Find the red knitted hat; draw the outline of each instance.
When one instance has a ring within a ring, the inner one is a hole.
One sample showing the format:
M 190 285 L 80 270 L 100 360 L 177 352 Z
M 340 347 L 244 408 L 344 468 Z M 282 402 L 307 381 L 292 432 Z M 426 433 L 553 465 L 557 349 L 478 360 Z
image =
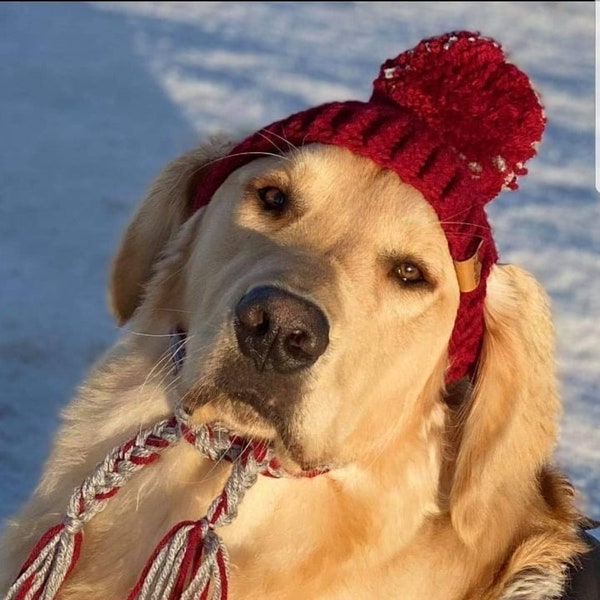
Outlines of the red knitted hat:
M 227 158 L 214 164 L 198 189 L 193 201 L 193 211 L 205 205 L 230 173 L 265 152 L 274 153 L 274 142 L 285 138 L 290 145 L 300 146 L 315 142 L 342 146 L 396 172 L 402 180 L 417 188 L 436 211 L 446 235 L 451 255 L 456 263 L 475 257 L 481 268 L 478 284 L 470 291 L 463 291 L 449 348 L 450 365 L 446 381 L 453 381 L 473 373 L 479 353 L 483 332 L 483 309 L 487 277 L 497 258 L 497 252 L 484 208 L 503 188 L 517 189 L 517 176 L 526 174 L 525 161 L 534 156 L 545 126 L 543 109 L 528 77 L 514 65 L 507 62 L 499 44 L 476 33 L 455 32 L 420 42 L 417 47 L 383 63 L 369 102 L 351 101 L 324 104 L 295 114 L 261 129 L 233 148 Z

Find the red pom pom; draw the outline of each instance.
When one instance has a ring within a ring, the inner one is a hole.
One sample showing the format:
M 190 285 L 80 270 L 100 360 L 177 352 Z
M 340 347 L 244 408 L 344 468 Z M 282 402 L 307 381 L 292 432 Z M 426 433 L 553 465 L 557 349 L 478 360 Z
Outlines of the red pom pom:
M 384 63 L 374 84 L 373 101 L 393 103 L 411 110 L 463 158 L 470 170 L 476 186 L 489 201 L 505 186 L 516 189 L 516 175 L 525 175 L 524 162 L 536 154 L 536 145 L 541 139 L 545 125 L 544 110 L 527 75 L 506 60 L 500 44 L 472 32 L 456 32 L 422 41 L 414 48 Z

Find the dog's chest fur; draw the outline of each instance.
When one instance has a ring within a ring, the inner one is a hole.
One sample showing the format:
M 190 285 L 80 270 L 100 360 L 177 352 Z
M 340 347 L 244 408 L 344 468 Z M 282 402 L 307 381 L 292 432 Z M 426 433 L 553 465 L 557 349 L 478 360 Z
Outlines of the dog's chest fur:
M 469 583 L 461 574 L 466 557 L 451 547 L 439 552 L 448 542 L 418 537 L 420 542 L 401 548 L 421 528 L 435 536 L 435 527 L 424 526 L 422 519 L 401 519 L 398 515 L 408 515 L 408 505 L 428 500 L 414 495 L 424 487 L 380 494 L 376 505 L 368 490 L 377 484 L 369 474 L 347 469 L 339 476 L 301 480 L 278 480 L 261 477 L 247 495 L 233 524 L 219 531 L 229 551 L 232 565 L 231 597 L 249 600 L 266 598 L 342 600 L 350 597 L 395 597 L 399 589 L 407 597 L 417 599 L 461 600 Z M 166 451 L 159 462 L 139 473 L 86 528 L 84 549 L 76 569 L 64 585 L 60 600 L 85 597 L 94 600 L 125 597 L 155 546 L 175 522 L 200 518 L 224 484 L 230 466 L 202 459 L 194 448 L 185 443 Z M 94 388 L 95 375 L 68 412 L 64 435 L 49 464 L 43 488 L 47 488 L 46 502 L 51 505 L 50 518 L 68 502 L 67 492 L 85 477 L 97 461 L 123 434 L 123 411 L 128 410 L 128 419 L 148 425 L 160 418 L 169 405 L 161 389 L 148 382 L 132 387 L 122 363 L 121 352 L 117 348 L 114 358 L 99 366 L 104 384 L 101 389 Z M 86 461 L 74 465 L 69 448 L 76 448 L 83 435 L 96 440 Z M 81 416 L 95 414 L 96 431 L 83 431 Z M 100 402 L 101 396 L 108 393 L 115 401 L 118 389 L 123 407 Z M 26 552 L 31 537 L 13 542 Z M 113 385 L 106 389 L 106 372 L 113 372 Z M 47 518 L 37 529 L 51 525 Z M 109 572 L 119 573 L 118 577 L 105 577 Z M 439 565 L 443 555 L 448 564 Z M 130 362 L 145 362 L 138 357 Z

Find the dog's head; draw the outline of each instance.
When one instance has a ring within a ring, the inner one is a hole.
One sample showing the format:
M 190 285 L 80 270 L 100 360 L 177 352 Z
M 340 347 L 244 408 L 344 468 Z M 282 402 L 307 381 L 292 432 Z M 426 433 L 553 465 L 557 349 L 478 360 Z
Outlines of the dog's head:
M 535 485 L 535 474 L 554 444 L 558 402 L 555 389 L 551 326 L 546 297 L 530 276 L 516 267 L 493 265 L 495 249 L 484 249 L 483 280 L 474 292 L 461 291 L 456 269 L 457 249 L 468 250 L 478 237 L 490 242 L 491 233 L 480 224 L 453 218 L 452 200 L 464 192 L 471 200 L 497 194 L 503 183 L 511 185 L 522 164 L 505 173 L 498 160 L 474 164 L 468 161 L 438 177 L 435 167 L 448 166 L 445 150 L 431 149 L 413 174 L 413 159 L 401 163 L 372 154 L 373 145 L 361 146 L 367 133 L 376 139 L 379 131 L 372 121 L 367 132 L 349 126 L 355 137 L 347 144 L 308 138 L 282 152 L 270 134 L 248 138 L 253 149 L 261 138 L 268 146 L 251 152 L 247 140 L 224 159 L 228 149 L 209 147 L 195 151 L 167 166 L 134 216 L 115 260 L 112 275 L 112 306 L 121 323 L 133 318 L 133 329 L 167 336 L 174 328 L 186 331 L 185 360 L 173 380 L 179 399 L 201 420 L 223 422 L 239 434 L 271 440 L 280 458 L 292 470 L 325 465 L 374 464 L 386 453 L 426 456 L 427 474 L 441 501 L 451 502 L 453 518 L 467 538 L 481 534 L 472 517 L 475 511 L 489 510 L 492 499 L 504 485 Z M 471 298 L 481 299 L 480 332 L 469 344 L 476 349 L 476 368 L 449 379 L 460 335 L 467 328 Z M 284 122 L 291 128 L 269 128 L 268 133 L 293 131 L 296 123 L 316 122 L 305 117 Z M 452 408 L 447 401 L 451 393 L 459 397 L 458 408 Z M 448 37 L 440 47 L 444 52 L 455 44 Z M 400 121 L 425 139 L 402 115 Z M 480 215 L 483 201 L 473 209 Z
M 377 446 L 377 432 L 384 416 L 399 425 L 430 378 L 436 378 L 435 387 L 442 388 L 448 343 L 459 303 L 459 289 L 444 234 L 434 211 L 417 190 L 401 182 L 395 173 L 382 170 L 370 161 L 334 146 L 310 145 L 281 157 L 264 157 L 238 170 L 222 185 L 207 208 L 189 220 L 171 252 L 179 257 L 162 271 L 162 288 L 152 291 L 154 304 L 172 323 L 187 330 L 186 355 L 180 380 L 188 406 L 214 408 L 214 416 L 233 425 L 240 432 L 279 438 L 291 456 L 304 468 L 325 462 L 345 462 L 366 451 L 365 440 L 354 439 L 365 427 L 372 433 L 370 444 Z M 141 251 L 139 239 L 126 240 L 114 274 L 116 307 L 132 300 L 120 298 L 122 279 L 131 285 L 132 255 Z M 154 215 L 140 213 L 139 218 L 161 223 L 161 209 Z M 133 230 L 139 231 L 151 224 L 134 223 Z M 152 252 L 153 240 L 148 239 L 146 252 Z

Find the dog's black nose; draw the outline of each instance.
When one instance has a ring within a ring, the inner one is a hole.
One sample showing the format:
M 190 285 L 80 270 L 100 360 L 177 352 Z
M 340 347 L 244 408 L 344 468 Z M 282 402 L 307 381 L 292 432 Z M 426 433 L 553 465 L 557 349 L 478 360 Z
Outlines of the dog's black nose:
M 323 312 L 313 303 L 279 288 L 268 286 L 261 286 L 254 289 L 241 298 L 236 308 L 234 326 L 239 347 L 242 353 L 252 359 L 259 371 L 272 370 L 284 374 L 290 373 L 309 367 L 323 354 L 329 343 L 329 324 Z

